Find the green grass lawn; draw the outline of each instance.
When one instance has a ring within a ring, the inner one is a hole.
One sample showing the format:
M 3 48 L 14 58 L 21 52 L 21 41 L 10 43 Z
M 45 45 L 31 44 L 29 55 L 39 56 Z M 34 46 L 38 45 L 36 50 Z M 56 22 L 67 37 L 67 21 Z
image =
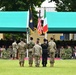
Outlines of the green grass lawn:
M 54 67 L 50 67 L 49 60 L 48 63 L 47 67 L 42 67 L 41 63 L 40 66 L 41 67 L 35 67 L 33 64 L 33 67 L 29 67 L 27 59 L 25 62 L 25 66 L 23 67 L 19 67 L 18 60 L 6 60 L 0 59 L 0 75 L 76 75 L 76 60 L 55 60 L 55 66 Z

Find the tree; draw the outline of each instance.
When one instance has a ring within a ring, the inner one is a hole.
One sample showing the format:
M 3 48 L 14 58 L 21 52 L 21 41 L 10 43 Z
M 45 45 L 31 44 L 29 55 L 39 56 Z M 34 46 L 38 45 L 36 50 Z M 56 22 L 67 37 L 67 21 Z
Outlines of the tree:
M 65 11 L 70 12 L 68 11 L 72 12 L 76 12 L 76 0 L 50 0 L 50 2 L 53 1 L 57 2 L 56 3 L 56 7 L 57 5 L 56 10 L 58 11 L 67 12 Z
M 26 39 L 26 33 L 4 33 L 4 39 L 11 40 L 20 40 L 20 38 L 22 38 Z
M 36 6 L 40 7 L 41 3 L 46 0 L 11 0 L 13 1 L 9 0 L 0 0 L 0 7 L 6 6 L 5 7 L 5 11 L 25 11 L 26 10 L 27 11 L 28 10 L 30 6 L 35 7 Z

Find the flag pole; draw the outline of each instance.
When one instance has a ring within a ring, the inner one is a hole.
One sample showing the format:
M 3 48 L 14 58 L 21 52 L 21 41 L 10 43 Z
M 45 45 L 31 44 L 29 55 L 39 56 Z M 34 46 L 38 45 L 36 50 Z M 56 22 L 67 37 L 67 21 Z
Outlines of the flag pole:
M 27 45 L 29 41 L 29 11 L 28 9 L 27 20 Z M 27 59 L 28 57 L 28 48 L 27 50 Z

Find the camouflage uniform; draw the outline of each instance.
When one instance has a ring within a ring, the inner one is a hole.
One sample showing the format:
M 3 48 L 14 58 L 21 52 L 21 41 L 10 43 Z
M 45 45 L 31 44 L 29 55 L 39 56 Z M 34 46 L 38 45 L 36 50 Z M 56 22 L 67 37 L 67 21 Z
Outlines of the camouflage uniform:
M 7 52 L 4 46 L 4 44 L 1 49 L 1 57 L 3 58 L 7 58 Z
M 19 44 L 18 42 L 18 46 L 19 58 L 19 62 L 20 66 L 24 66 L 24 61 L 26 48 L 27 47 L 26 42 L 25 44 L 22 40 Z
M 65 50 L 63 46 L 60 48 L 60 58 L 62 58 L 65 54 Z
M 33 56 L 32 52 L 33 50 L 33 46 L 36 44 L 32 41 L 31 40 L 28 44 L 28 50 L 29 62 L 29 66 L 32 67 L 33 61 Z
M 53 37 L 49 43 L 49 48 L 48 46 L 49 50 L 50 60 L 50 66 L 53 67 L 54 65 L 55 59 L 54 61 L 55 56 L 56 44 L 53 40 Z
M 73 56 L 76 60 L 76 45 L 73 49 Z
M 42 48 L 38 43 L 34 45 L 36 46 L 33 47 L 33 53 L 35 61 L 35 66 L 38 67 L 39 67 L 40 63 L 40 57 L 42 54 Z
M 13 52 L 12 56 L 14 60 L 14 58 L 17 58 L 17 50 L 18 46 L 15 40 L 12 44 Z
M 13 49 L 12 51 L 12 46 L 9 46 L 9 48 L 7 48 L 7 52 L 10 59 L 12 57 Z

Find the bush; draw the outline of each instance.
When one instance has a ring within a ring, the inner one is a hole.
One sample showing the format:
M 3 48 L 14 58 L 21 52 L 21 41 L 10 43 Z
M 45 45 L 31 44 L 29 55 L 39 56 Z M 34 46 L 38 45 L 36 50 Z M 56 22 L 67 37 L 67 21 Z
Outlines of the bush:
M 64 59 L 71 59 L 72 55 L 72 49 L 64 49 L 64 53 L 62 55 L 61 53 L 61 58 Z
M 2 52 L 2 58 L 5 59 L 9 59 L 10 58 L 9 54 L 7 50 L 6 50 Z

